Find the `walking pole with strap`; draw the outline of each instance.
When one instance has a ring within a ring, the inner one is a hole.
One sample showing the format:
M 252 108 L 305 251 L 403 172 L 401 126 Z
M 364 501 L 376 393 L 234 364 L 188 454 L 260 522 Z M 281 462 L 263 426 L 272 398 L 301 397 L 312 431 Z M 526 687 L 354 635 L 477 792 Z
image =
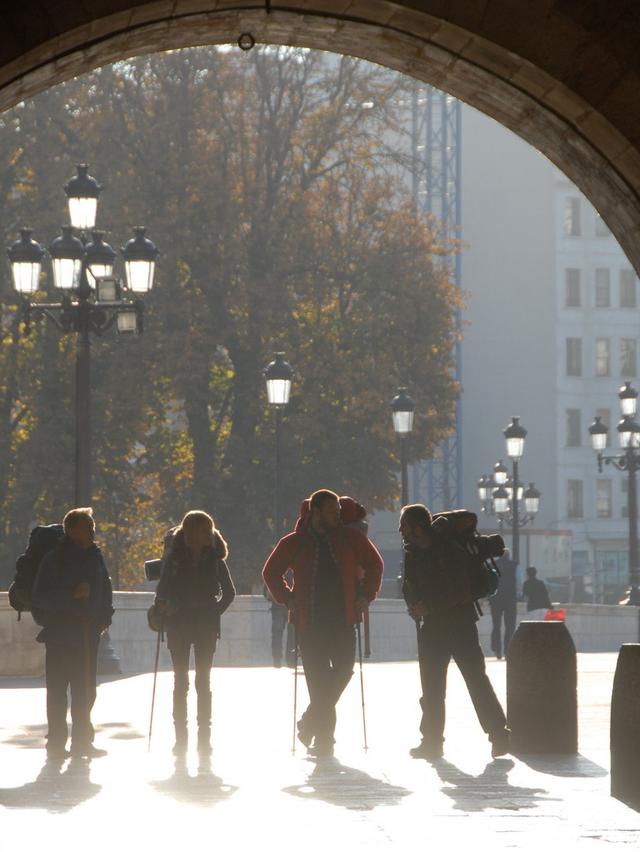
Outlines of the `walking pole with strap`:
M 365 753 L 368 749 L 365 706 L 363 668 L 363 662 L 362 645 L 360 625 L 360 621 L 358 621 L 356 625 L 357 631 L 357 637 L 359 661 L 361 694 L 362 713 L 364 746 Z
M 154 672 L 150 718 L 148 738 L 148 752 L 150 751 L 151 743 L 153 721 L 156 689 L 157 678 L 159 662 L 160 644 L 164 637 L 164 628 L 162 627 L 158 632 L 154 668 Z
M 298 666 L 299 650 L 298 641 L 297 614 L 294 609 L 293 625 L 294 639 L 294 688 L 293 711 L 292 742 L 292 754 L 295 755 L 296 751 L 297 719 L 297 696 Z
M 369 606 L 367 606 L 364 611 L 364 643 L 365 641 L 364 656 L 367 660 L 371 655 L 370 627 L 370 613 Z

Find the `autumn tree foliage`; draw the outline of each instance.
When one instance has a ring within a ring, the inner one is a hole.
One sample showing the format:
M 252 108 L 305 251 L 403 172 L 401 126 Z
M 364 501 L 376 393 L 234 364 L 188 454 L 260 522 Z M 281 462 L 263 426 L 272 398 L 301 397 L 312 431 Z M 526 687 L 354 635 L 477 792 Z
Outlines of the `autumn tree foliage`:
M 123 588 L 140 581 L 142 560 L 156 555 L 165 529 L 191 507 L 210 510 L 230 543 L 233 569 L 243 591 L 251 587 L 273 539 L 274 417 L 267 404 L 262 370 L 275 351 L 284 351 L 296 372 L 291 402 L 284 419 L 283 506 L 288 524 L 294 523 L 301 498 L 319 486 L 354 495 L 371 509 L 391 506 L 398 499 L 398 448 L 391 424 L 389 401 L 398 385 L 407 385 L 418 404 L 410 458 L 426 458 L 451 428 L 457 388 L 451 376 L 459 297 L 442 262 L 456 247 L 442 244 L 430 222 L 416 214 L 395 152 L 403 130 L 399 108 L 409 83 L 401 76 L 363 62 L 319 52 L 258 48 L 245 55 L 229 49 L 199 48 L 143 57 L 106 67 L 43 94 L 0 117 L 0 227 L 8 243 L 23 223 L 32 224 L 40 241 L 47 245 L 67 218 L 62 188 L 77 162 L 90 162 L 92 173 L 105 184 L 97 222 L 115 247 L 123 244 L 135 224 L 144 223 L 161 251 L 154 291 L 145 299 L 145 335 L 135 339 L 100 337 L 93 345 L 94 502 L 101 540 Z M 15 303 L 5 266 L 0 351 L 0 551 L 9 566 L 33 522 L 57 520 L 73 498 L 73 339 L 41 324 L 27 339 L 14 333 Z

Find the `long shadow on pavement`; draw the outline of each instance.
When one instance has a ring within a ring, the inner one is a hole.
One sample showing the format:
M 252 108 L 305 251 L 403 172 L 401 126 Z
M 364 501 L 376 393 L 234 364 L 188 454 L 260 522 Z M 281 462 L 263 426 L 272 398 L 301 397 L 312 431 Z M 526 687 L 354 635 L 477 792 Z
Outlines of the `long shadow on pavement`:
M 343 807 L 352 810 L 371 810 L 379 806 L 397 806 L 405 796 L 411 795 L 411 791 L 403 787 L 393 785 L 371 776 L 364 771 L 343 765 L 335 757 L 324 760 L 319 760 L 304 783 L 284 788 L 283 792 L 305 799 L 319 799 L 329 804 Z
M 200 759 L 196 776 L 190 775 L 185 760 L 181 758 L 176 758 L 174 772 L 169 778 L 150 782 L 151 786 L 158 792 L 170 796 L 178 801 L 194 804 L 205 807 L 217 804 L 224 801 L 232 796 L 238 788 L 232 785 L 226 784 L 223 779 L 213 773 L 210 758 L 205 757 Z
M 90 781 L 90 763 L 84 760 L 70 760 L 63 772 L 63 762 L 47 760 L 35 780 L 19 787 L 7 788 L 0 788 L 0 805 L 9 808 L 43 809 L 53 813 L 65 813 L 97 795 L 102 787 Z
M 517 754 L 518 759 L 532 769 L 538 772 L 559 777 L 598 778 L 606 777 L 609 773 L 606 769 L 580 754 L 570 755 L 545 755 Z
M 490 809 L 516 811 L 535 808 L 544 803 L 557 800 L 548 797 L 548 791 L 542 788 L 534 788 L 513 786 L 509 783 L 508 774 L 515 765 L 513 761 L 508 759 L 491 760 L 479 776 L 467 774 L 447 760 L 438 760 L 433 766 L 444 785 L 441 792 L 453 800 L 455 809 L 467 812 L 480 812 Z

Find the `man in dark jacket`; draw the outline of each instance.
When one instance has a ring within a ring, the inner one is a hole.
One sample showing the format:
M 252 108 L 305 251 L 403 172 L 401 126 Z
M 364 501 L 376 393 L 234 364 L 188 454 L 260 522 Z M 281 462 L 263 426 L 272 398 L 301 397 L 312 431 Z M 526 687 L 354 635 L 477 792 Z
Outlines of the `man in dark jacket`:
M 51 759 L 62 759 L 68 756 L 66 745 L 68 735 L 67 720 L 67 689 L 71 690 L 72 737 L 71 754 L 75 757 L 98 757 L 107 753 L 93 746 L 94 732 L 90 717 L 96 694 L 96 675 L 97 653 L 100 634 L 110 626 L 113 611 L 111 582 L 100 550 L 94 542 L 95 525 L 91 508 L 78 508 L 68 512 L 63 520 L 64 536 L 61 542 L 44 557 L 39 567 L 33 591 L 33 609 L 44 628 L 36 639 L 46 645 L 47 718 L 48 722 L 47 753 Z
M 506 653 L 515 629 L 517 610 L 517 576 L 518 564 L 510 558 L 510 550 L 505 550 L 504 554 L 496 560 L 496 564 L 500 573 L 500 578 L 496 594 L 489 599 L 492 621 L 491 647 L 496 657 L 500 660 Z M 504 640 L 502 636 L 502 623 L 504 619 Z
M 509 732 L 506 726 L 506 718 L 486 673 L 483 654 L 478 640 L 476 608 L 471 593 L 471 582 L 464 550 L 456 545 L 449 537 L 440 535 L 432 528 L 432 519 L 429 510 L 421 504 L 403 507 L 400 522 L 400 532 L 405 543 L 405 570 L 403 584 L 403 594 L 411 616 L 418 625 L 418 652 L 422 691 L 421 744 L 410 751 L 412 756 L 432 760 L 442 758 L 444 737 L 446 677 L 449 663 L 453 657 L 465 681 L 481 725 L 491 741 L 493 758 L 506 753 L 509 748 Z
M 362 532 L 342 524 L 340 510 L 340 498 L 330 490 L 319 490 L 305 501 L 295 531 L 281 539 L 263 567 L 263 579 L 274 601 L 289 607 L 296 629 L 311 703 L 298 723 L 298 738 L 309 748 L 314 740 L 313 749 L 319 757 L 333 754 L 337 703 L 352 675 L 355 658 L 355 625 L 360 621 L 365 608 L 376 596 L 382 580 L 383 562 L 378 551 Z M 292 570 L 291 585 L 284 578 Z
M 537 614 L 541 617 L 544 612 L 552 607 L 552 605 L 546 585 L 543 581 L 537 578 L 537 570 L 534 566 L 530 566 L 526 569 L 527 579 L 523 584 L 522 594 L 524 599 L 526 600 L 528 617 L 531 617 L 531 613 Z

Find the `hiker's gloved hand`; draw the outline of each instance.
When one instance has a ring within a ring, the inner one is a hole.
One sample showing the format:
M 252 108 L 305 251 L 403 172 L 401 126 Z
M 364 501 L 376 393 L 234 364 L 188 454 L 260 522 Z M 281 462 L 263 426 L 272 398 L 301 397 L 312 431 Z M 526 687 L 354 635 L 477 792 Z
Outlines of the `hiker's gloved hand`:
M 85 600 L 89 598 L 91 589 L 89 582 L 81 582 L 75 587 L 73 594 L 73 599 Z
M 408 610 L 411 617 L 416 620 L 426 616 L 427 614 L 427 608 L 423 602 L 418 602 L 407 606 Z

